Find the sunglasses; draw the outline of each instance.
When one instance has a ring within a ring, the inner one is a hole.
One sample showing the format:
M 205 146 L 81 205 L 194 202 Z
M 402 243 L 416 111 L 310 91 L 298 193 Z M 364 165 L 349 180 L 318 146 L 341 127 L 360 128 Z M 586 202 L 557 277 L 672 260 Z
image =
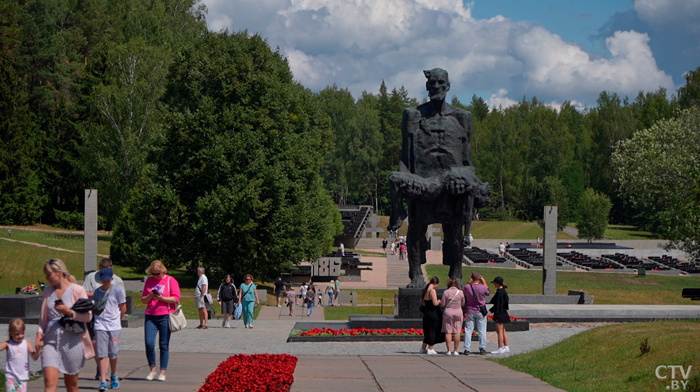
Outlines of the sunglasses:
M 162 274 L 162 272 L 153 272 L 150 274 L 154 276 Z

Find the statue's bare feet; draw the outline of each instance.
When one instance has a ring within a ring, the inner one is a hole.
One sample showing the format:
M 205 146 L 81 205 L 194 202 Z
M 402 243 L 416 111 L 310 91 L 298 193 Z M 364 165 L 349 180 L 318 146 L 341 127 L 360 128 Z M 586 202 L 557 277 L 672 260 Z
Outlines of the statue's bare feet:
M 423 275 L 419 275 L 415 277 L 410 281 L 412 282 L 407 285 L 407 288 L 425 288 L 426 284 Z

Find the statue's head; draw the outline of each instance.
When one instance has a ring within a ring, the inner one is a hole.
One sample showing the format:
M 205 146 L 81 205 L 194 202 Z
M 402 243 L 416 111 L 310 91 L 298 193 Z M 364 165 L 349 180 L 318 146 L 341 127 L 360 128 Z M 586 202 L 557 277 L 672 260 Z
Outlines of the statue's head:
M 435 69 L 423 71 L 427 79 L 426 85 L 426 89 L 429 93 L 429 98 L 432 100 L 445 100 L 447 91 L 449 91 L 450 87 L 448 72 L 440 68 L 433 68 Z

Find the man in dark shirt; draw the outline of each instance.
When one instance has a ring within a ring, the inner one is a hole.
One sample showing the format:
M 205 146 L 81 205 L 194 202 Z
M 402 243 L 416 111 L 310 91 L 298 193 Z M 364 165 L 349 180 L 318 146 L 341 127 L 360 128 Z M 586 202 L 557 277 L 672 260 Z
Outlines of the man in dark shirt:
M 285 291 L 285 286 L 283 282 L 281 277 L 279 277 L 277 281 L 274 282 L 273 292 L 277 297 L 277 307 L 282 307 L 281 302 L 281 298 L 285 295 L 286 289 Z

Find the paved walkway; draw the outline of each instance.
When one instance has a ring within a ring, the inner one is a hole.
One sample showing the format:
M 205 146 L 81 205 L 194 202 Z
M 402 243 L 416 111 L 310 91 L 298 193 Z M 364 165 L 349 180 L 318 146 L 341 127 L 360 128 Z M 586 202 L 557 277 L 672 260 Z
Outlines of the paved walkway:
M 328 390 L 327 385 L 334 385 L 334 391 L 377 390 L 425 391 L 428 379 L 432 388 L 456 388 L 481 391 L 509 391 L 510 386 L 533 387 L 518 390 L 546 391 L 544 384 L 531 377 L 490 362 L 479 356 L 464 357 L 424 356 L 416 354 L 420 346 L 419 342 L 293 343 L 287 343 L 288 334 L 299 320 L 279 313 L 283 308 L 268 308 L 264 313 L 277 314 L 278 320 L 256 320 L 254 329 L 244 329 L 241 320 L 233 321 L 234 329 L 225 329 L 213 324 L 207 331 L 188 328 L 173 335 L 170 348 L 171 356 L 167 383 L 147 382 L 143 379 L 148 372 L 145 362 L 143 328 L 127 328 L 122 330 L 119 375 L 124 378 L 120 391 L 196 391 L 218 364 L 230 355 L 264 353 L 286 353 L 300 357 L 295 374 L 296 381 L 292 389 L 299 391 Z M 562 325 L 549 328 L 533 328 L 529 331 L 509 333 L 512 355 L 549 346 L 588 329 L 594 325 Z M 80 383 L 83 390 L 94 390 L 98 386 L 94 379 L 94 361 L 89 360 L 84 368 Z M 495 337 L 491 332 L 487 344 L 487 351 L 496 350 Z M 42 379 L 30 383 L 30 391 L 42 390 Z M 32 340 L 36 333 L 36 325 L 27 325 L 27 336 Z M 40 361 L 31 363 L 32 371 L 40 370 Z M 0 355 L 0 367 L 4 367 L 5 355 Z M 440 352 L 446 351 L 443 344 L 435 347 Z M 190 326 L 198 325 L 196 320 L 187 320 Z M 7 324 L 1 324 L 0 330 L 7 330 Z M 496 378 L 502 380 L 503 384 L 494 384 Z M 472 350 L 477 349 L 474 341 Z
M 393 255 L 389 252 L 387 255 L 387 287 L 391 289 L 398 287 L 406 287 L 410 282 L 408 275 L 409 272 L 408 261 L 405 259 L 400 260 L 398 255 Z
M 561 391 L 527 374 L 515 371 L 476 356 L 464 357 L 430 356 L 367 356 L 353 355 L 343 356 L 299 355 L 291 391 L 319 392 L 392 391 L 405 392 L 435 390 L 456 390 L 486 392 L 548 392 Z M 175 353 L 171 356 L 166 382 L 144 380 L 148 372 L 143 352 L 121 351 L 118 367 L 121 380 L 119 391 L 129 392 L 188 391 L 198 391 L 206 378 L 230 354 Z M 97 390 L 98 382 L 93 379 L 94 367 L 92 362 L 88 362 L 80 376 L 80 390 Z M 39 391 L 43 389 L 43 378 L 29 383 L 28 391 Z M 60 380 L 58 391 L 65 390 Z

